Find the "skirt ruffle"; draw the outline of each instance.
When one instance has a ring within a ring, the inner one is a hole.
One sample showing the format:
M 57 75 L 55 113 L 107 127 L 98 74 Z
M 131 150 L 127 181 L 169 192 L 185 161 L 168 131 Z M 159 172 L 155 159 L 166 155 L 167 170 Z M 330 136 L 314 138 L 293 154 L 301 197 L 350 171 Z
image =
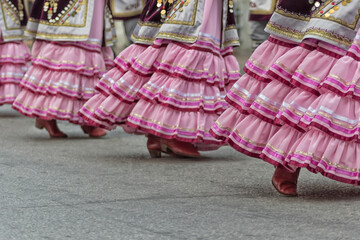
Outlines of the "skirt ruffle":
M 274 61 L 269 68 L 266 75 L 254 79 L 261 80 L 267 79 L 270 82 L 259 92 L 253 95 L 249 94 L 249 89 L 259 89 L 259 84 L 252 83 L 244 76 L 235 84 L 233 88 L 241 84 L 247 87 L 238 91 L 236 96 L 233 91 L 228 92 L 227 99 L 231 99 L 233 108 L 228 109 L 226 112 L 227 116 L 222 115 L 216 122 L 212 128 L 211 133 L 218 138 L 228 143 L 238 151 L 250 156 L 261 158 L 270 163 L 276 166 L 283 166 L 293 171 L 297 168 L 285 162 L 287 157 L 293 146 L 309 127 L 302 123 L 302 118 L 308 110 L 311 104 L 317 101 L 318 96 L 324 92 L 320 90 L 321 83 L 344 52 L 327 44 L 311 40 L 309 40 L 296 47 L 291 49 L 279 56 Z M 306 78 L 318 80 L 316 85 L 307 85 Z M 236 121 L 232 121 L 227 117 L 232 116 L 242 120 Z M 239 96 L 249 96 L 247 102 Z M 233 99 L 239 99 L 235 105 Z M 248 104 L 239 105 L 245 102 Z M 247 108 L 239 107 L 246 106 Z
M 8 104 L 12 104 L 19 93 L 20 93 L 21 89 L 18 84 L 10 83 L 6 83 L 8 84 L 1 84 L 0 87 L 0 105 Z
M 254 113 L 254 103 L 258 98 L 258 103 L 261 102 L 261 94 L 268 85 L 273 85 L 271 78 L 266 74 L 270 68 L 276 61 L 278 59 L 285 54 L 292 48 L 297 45 L 270 37 L 268 41 L 265 42 L 256 49 L 246 64 L 244 69 L 246 73 L 236 82 L 226 96 L 226 100 L 232 107 L 223 114 L 212 127 L 211 132 L 215 138 L 220 139 L 227 143 L 231 134 L 235 131 L 242 131 L 238 128 L 240 122 L 236 120 L 236 125 L 231 125 L 233 122 L 228 118 L 224 114 L 234 116 L 245 121 L 250 117 L 241 116 L 238 112 L 247 115 L 250 113 Z M 231 145 L 240 151 L 241 147 L 236 147 L 236 143 L 241 142 L 238 135 L 234 133 Z M 257 156 L 261 153 L 256 150 L 251 156 Z M 241 150 L 249 154 L 252 151 L 248 149 Z M 267 109 L 272 109 L 272 105 L 267 105 Z M 264 141 L 259 139 L 258 143 Z M 287 90 L 279 89 L 282 91 L 289 91 Z M 277 107 L 280 108 L 279 103 Z M 246 138 L 250 139 L 251 137 Z
M 319 83 L 321 87 L 318 92 L 322 94 L 312 102 L 300 120 L 300 126 L 307 130 L 292 147 L 288 155 L 285 160 L 285 166 L 293 166 L 306 168 L 315 173 L 320 173 L 329 178 L 342 182 L 356 185 L 360 185 L 360 162 L 357 155 L 360 148 L 359 126 L 360 120 L 360 114 L 359 110 L 360 104 L 357 86 L 359 69 L 360 51 L 356 38 L 354 43 L 349 50 L 347 55 L 338 60 L 324 80 Z
M 311 105 L 317 101 L 319 95 L 322 91 L 320 89 L 321 83 L 326 77 L 337 61 L 345 52 L 339 50 L 335 47 L 319 42 L 316 50 L 311 51 L 307 51 L 308 53 L 303 60 L 294 73 L 290 81 L 293 88 L 284 96 L 273 123 L 282 125 L 274 135 L 269 137 L 260 157 L 266 161 L 277 166 L 282 165 L 290 170 L 296 169 L 293 167 L 284 162 L 292 146 L 303 134 L 309 127 L 302 123 L 303 118 Z M 268 90 L 269 94 L 265 96 L 270 100 L 264 103 L 275 101 L 278 97 L 277 91 Z M 313 80 L 313 85 L 309 85 L 307 79 Z M 284 89 L 289 84 L 283 84 Z M 326 45 L 327 49 L 323 49 Z M 318 61 L 314 62 L 315 58 Z M 278 86 L 279 90 L 282 87 Z
M 30 60 L 30 53 L 28 48 L 23 42 L 18 41 L 14 42 L 6 42 L 0 44 L 0 105 L 7 104 L 12 104 L 15 99 L 21 90 L 19 84 L 24 75 L 28 68 L 28 64 Z
M 328 134 L 345 141 L 353 141 L 360 142 L 360 102 L 351 98 L 347 98 L 339 96 L 334 93 L 325 93 L 318 98 L 308 109 L 306 113 L 301 120 L 301 124 L 305 127 L 310 126 L 314 126 L 328 133 Z
M 95 91 L 94 87 L 99 80 L 99 76 L 89 76 L 76 73 L 69 71 L 53 71 L 43 67 L 34 65 L 30 68 L 23 78 L 20 84 L 23 88 L 38 94 L 49 95 L 55 95 L 60 94 L 72 98 L 82 99 L 86 100 L 95 95 Z
M 273 65 L 269 69 L 266 76 L 272 80 L 277 80 L 287 85 L 292 86 L 291 81 L 292 77 L 296 70 L 299 66 L 309 54 L 311 52 L 317 47 L 317 41 L 312 39 L 308 39 L 303 42 L 298 46 L 291 49 L 285 54 L 277 59 Z
M 76 72 L 82 75 L 91 76 L 100 76 L 106 72 L 106 67 L 104 57 L 104 55 L 108 56 L 109 54 L 107 48 L 92 51 L 76 46 L 70 44 L 57 44 L 56 42 L 40 41 L 39 40 L 34 42 L 32 49 L 32 64 L 36 66 L 41 66 L 45 68 L 50 69 L 54 71 L 65 71 Z M 105 53 L 104 53 L 100 50 L 105 50 Z
M 294 145 L 298 141 L 296 140 L 300 139 L 304 133 L 294 128 L 289 125 L 285 124 L 274 134 L 266 144 L 261 153 L 260 158 L 269 163 L 277 167 L 280 166 L 287 168 L 290 172 L 295 171 L 296 167 L 290 165 L 285 162 L 286 158 Z
M 358 74 L 360 71 L 360 62 L 356 60 L 350 56 L 345 56 L 339 60 L 334 67 L 326 79 L 322 83 L 322 88 L 325 92 L 327 90 L 335 93 L 340 96 L 345 97 L 351 97 L 359 101 L 360 99 L 360 80 Z
M 215 138 L 224 142 L 226 142 L 227 139 L 233 130 L 247 115 L 242 113 L 236 109 L 235 110 L 233 106 L 231 106 L 226 110 L 224 111 L 216 121 L 214 125 L 211 127 L 210 132 Z
M 209 133 L 210 126 L 215 120 L 228 106 L 224 99 L 226 92 L 240 76 L 240 72 L 236 58 L 232 54 L 232 47 L 220 51 L 207 44 L 205 49 L 200 43 L 190 45 L 162 40 L 158 40 L 151 46 L 146 48 L 140 45 L 134 44 L 120 54 L 115 60 L 116 67 L 107 73 L 97 86 L 101 93 L 90 99 L 80 111 L 82 115 L 90 124 L 112 129 L 127 122 L 128 126 L 132 127 L 134 132 L 142 131 L 170 139 L 176 139 L 196 143 L 200 149 L 209 149 L 209 145 L 205 147 L 204 143 L 212 145 L 219 145 L 220 141 L 212 137 Z M 186 126 L 186 122 L 192 122 L 193 126 Z
M 47 119 L 51 119 L 66 120 L 78 124 L 84 124 L 83 120 L 78 114 L 79 109 L 87 100 L 96 94 L 94 87 L 99 80 L 101 75 L 106 71 L 106 66 L 104 56 L 111 57 L 111 53 L 108 48 L 97 48 L 90 50 L 81 46 L 61 43 L 42 41 L 35 41 L 33 48 L 33 52 L 32 65 L 23 78 L 20 84 L 22 91 L 13 103 L 13 108 L 26 116 Z
M 65 97 L 61 95 L 48 95 L 36 94 L 30 91 L 23 90 L 16 99 L 13 104 L 13 108 L 21 113 L 26 116 L 39 118 L 49 120 L 53 119 L 69 121 L 70 122 L 76 124 L 84 125 L 84 121 L 78 114 L 79 110 L 85 102 L 85 100 L 81 100 Z
M 352 141 L 345 141 L 335 138 L 316 128 L 313 128 L 302 136 L 293 147 L 286 160 L 287 164 L 294 166 L 305 168 L 315 173 L 320 173 L 329 178 L 342 182 L 356 185 L 360 185 L 360 163 L 358 154 L 360 154 L 360 147 L 359 143 Z
M 211 114 L 200 111 L 193 112 L 179 111 L 143 100 L 140 100 L 135 106 L 128 118 L 127 123 L 130 127 L 167 139 L 175 139 L 186 142 L 194 142 L 192 143 L 200 142 L 208 144 L 215 144 L 220 145 L 221 141 L 214 139 L 209 132 L 211 125 L 215 122 L 219 115 L 215 113 Z
M 293 74 L 291 82 L 294 86 L 299 87 L 318 96 L 321 94 L 319 89 L 323 80 L 328 76 L 330 71 L 339 59 L 347 53 L 343 50 L 329 44 L 323 42 L 319 42 L 316 50 L 311 52 L 298 67 L 294 74 Z
M 138 93 L 142 86 L 149 80 L 151 75 L 156 70 L 153 66 L 160 53 L 157 49 L 151 49 L 148 46 L 136 44 L 132 44 L 118 55 L 114 61 L 115 67 L 105 74 L 95 87 L 100 93 L 95 95 L 88 101 L 84 105 L 80 110 L 79 114 L 85 119 L 88 124 L 105 128 L 109 130 L 115 129 L 117 125 L 120 125 L 126 123 L 127 117 L 140 98 Z M 146 64 L 143 60 L 142 56 L 147 53 L 151 56 L 147 58 Z M 140 67 L 141 63 L 144 67 Z

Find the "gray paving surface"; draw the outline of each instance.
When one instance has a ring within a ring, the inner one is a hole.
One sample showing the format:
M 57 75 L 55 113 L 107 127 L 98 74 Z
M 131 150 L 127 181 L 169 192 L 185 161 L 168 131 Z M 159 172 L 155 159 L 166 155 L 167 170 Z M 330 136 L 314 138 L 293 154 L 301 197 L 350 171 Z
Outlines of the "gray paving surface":
M 260 160 L 247 157 L 227 147 L 214 152 L 204 153 L 204 160 L 192 160 L 167 157 L 160 159 L 150 159 L 145 148 L 145 138 L 141 136 L 127 135 L 119 129 L 110 133 L 106 138 L 97 140 L 87 138 L 77 126 L 60 122 L 60 126 L 71 138 L 64 140 L 50 140 L 46 132 L 34 128 L 34 120 L 20 116 L 8 107 L 0 107 L 0 208 L 0 240 L 51 239 L 183 239 L 359 239 L 360 229 L 360 188 L 339 183 L 305 171 L 300 176 L 299 198 L 288 198 L 281 196 L 274 191 L 270 182 L 273 168 Z

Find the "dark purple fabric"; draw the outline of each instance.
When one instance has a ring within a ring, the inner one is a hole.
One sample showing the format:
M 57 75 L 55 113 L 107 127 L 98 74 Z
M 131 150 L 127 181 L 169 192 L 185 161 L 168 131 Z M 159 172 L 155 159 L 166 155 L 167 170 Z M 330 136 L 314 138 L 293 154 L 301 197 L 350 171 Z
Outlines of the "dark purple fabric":
M 35 0 L 35 2 L 34 2 L 30 16 L 31 18 L 39 20 L 43 20 L 48 21 L 47 12 L 44 12 L 43 10 L 44 4 L 46 0 Z M 69 4 L 70 0 L 60 0 L 58 3 L 58 8 L 56 13 L 54 13 L 54 17 L 63 10 Z M 76 0 L 78 1 L 80 0 Z
M 306 16 L 310 15 L 311 11 L 311 9 L 314 4 L 309 4 L 309 1 L 307 0 L 280 0 L 278 4 L 278 8 L 281 9 L 291 12 L 298 13 L 301 15 L 305 15 Z
M 30 17 L 38 20 L 40 19 L 43 9 L 43 7 L 45 0 L 35 0 L 35 3 L 34 1 L 33 6 L 31 10 Z
M 229 26 L 236 25 L 235 15 L 233 11 L 233 13 L 230 12 L 230 8 L 228 8 L 227 19 L 227 25 L 225 26 Z
M 161 13 L 160 13 L 162 9 L 157 7 L 157 0 L 147 0 L 146 4 L 140 16 L 140 21 L 145 22 L 149 22 L 156 23 L 160 24 L 161 22 Z M 173 4 L 171 4 L 167 3 L 165 6 L 165 10 L 168 11 L 170 11 Z
M 20 22 L 21 26 L 25 26 L 27 23 L 28 18 L 25 10 L 25 5 L 24 0 L 21 0 L 24 7 L 23 11 L 24 15 L 23 21 L 22 19 Z M 10 2 L 17 8 L 15 9 L 19 9 L 19 7 L 18 0 L 10 0 Z
M 144 22 L 148 22 L 161 23 L 161 15 L 159 9 L 156 5 L 157 5 L 157 0 L 147 0 L 145 7 L 140 16 L 140 21 Z
M 250 14 L 249 19 L 251 21 L 269 21 L 272 15 L 273 14 L 266 15 L 254 14 Z

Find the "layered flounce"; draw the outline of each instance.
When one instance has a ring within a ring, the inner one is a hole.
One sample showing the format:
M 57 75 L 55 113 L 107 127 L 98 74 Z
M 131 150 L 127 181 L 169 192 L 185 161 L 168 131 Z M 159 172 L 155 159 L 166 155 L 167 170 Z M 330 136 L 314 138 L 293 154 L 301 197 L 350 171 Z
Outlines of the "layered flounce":
M 360 143 L 359 129 L 360 123 L 360 113 L 359 111 L 360 103 L 357 92 L 358 85 L 360 46 L 357 37 L 348 52 L 348 53 L 337 62 L 328 75 L 321 83 L 321 95 L 311 104 L 301 119 L 301 125 L 305 128 L 309 129 L 292 148 L 286 160 L 287 164 L 301 167 L 305 167 L 316 173 L 320 173 L 327 177 L 343 182 L 358 185 L 360 184 L 360 162 L 357 155 L 359 151 Z
M 274 81 L 274 83 L 282 92 L 280 94 L 270 88 L 268 92 L 263 91 L 266 98 L 263 97 L 265 103 L 261 107 L 265 107 L 267 102 L 275 102 L 280 105 L 279 109 L 274 107 L 272 113 L 277 113 L 271 124 L 282 125 L 275 134 L 268 134 L 269 138 L 266 141 L 265 145 L 259 157 L 276 166 L 282 165 L 290 169 L 294 169 L 287 165 L 284 161 L 292 146 L 305 130 L 300 123 L 301 118 L 302 118 L 310 105 L 316 100 L 319 93 L 319 87 L 322 79 L 326 77 L 332 67 L 336 62 L 345 52 L 340 50 L 333 46 L 320 42 L 315 50 L 314 41 L 309 40 L 302 43 L 298 50 L 294 49 L 293 53 L 289 53 L 277 61 L 277 66 L 284 66 L 284 69 L 291 69 L 287 66 L 296 66 L 292 63 L 292 59 L 297 53 L 298 56 L 294 62 L 298 63 L 295 71 L 286 71 L 291 74 L 291 78 L 275 78 L 279 81 Z M 311 87 L 310 87 L 308 79 L 313 80 Z M 261 118 L 265 115 L 254 114 Z M 279 95 L 284 96 L 280 101 Z M 273 72 L 269 74 L 274 76 Z M 271 70 L 275 69 L 274 65 Z
M 360 146 L 358 142 L 350 141 L 346 141 L 333 137 L 325 132 L 316 128 L 313 128 L 301 137 L 292 148 L 286 160 L 289 165 L 306 168 L 315 173 L 320 173 L 329 178 L 342 182 L 356 185 L 360 185 L 360 166 L 359 162 Z
M 169 43 L 164 51 L 161 61 L 156 62 L 156 71 L 145 85 L 140 90 L 138 94 L 141 98 L 132 111 L 128 118 L 127 124 L 133 128 L 144 132 L 149 133 L 168 139 L 175 139 L 196 144 L 200 143 L 199 150 L 209 150 L 201 147 L 202 144 L 215 145 L 220 145 L 222 142 L 214 138 L 209 132 L 211 126 L 220 115 L 228 106 L 224 99 L 226 94 L 226 90 L 240 77 L 239 68 L 236 60 L 232 54 L 232 48 L 228 48 L 221 50 L 210 42 L 200 38 L 197 42 L 191 45 L 187 45 L 178 43 Z
M 12 104 L 15 99 L 19 93 L 21 89 L 19 85 L 21 80 L 28 68 L 28 63 L 30 60 L 30 52 L 27 46 L 23 42 L 17 41 L 15 42 L 4 42 L 0 43 L 0 105 L 7 104 Z
M 286 167 L 290 170 L 295 170 L 293 166 L 287 164 L 285 160 L 293 145 L 302 135 L 307 130 L 307 126 L 301 125 L 301 120 L 312 103 L 316 101 L 321 92 L 320 88 L 322 80 L 324 80 L 338 59 L 345 54 L 345 51 L 331 45 L 325 43 L 319 42 L 316 49 L 307 48 L 303 48 L 303 52 L 307 52 L 304 56 L 301 62 L 293 73 L 290 82 L 282 83 L 285 81 L 280 81 L 278 88 L 285 92 L 288 87 L 288 93 L 283 95 L 276 91 L 269 91 L 264 94 L 268 100 L 267 102 L 264 97 L 261 99 L 266 103 L 261 106 L 265 107 L 268 102 L 275 102 L 281 106 L 273 110 L 273 114 L 276 110 L 277 113 L 271 124 L 282 125 L 277 131 L 272 134 L 265 129 L 265 134 L 270 137 L 264 142 L 261 142 L 265 145 L 259 157 L 276 166 L 281 165 Z M 291 55 L 282 57 L 285 59 L 278 59 L 281 63 L 291 62 Z M 259 115 L 255 114 L 260 118 L 266 116 L 263 114 Z M 279 95 L 285 96 L 280 102 Z
M 166 138 L 175 138 L 179 140 L 196 143 L 219 144 L 209 133 L 210 126 L 228 106 L 224 99 L 226 92 L 240 76 L 238 64 L 232 53 L 232 47 L 221 50 L 210 43 L 200 38 L 196 43 L 191 45 L 163 40 L 156 40 L 152 46 L 146 48 L 140 45 L 133 45 L 119 55 L 115 60 L 117 67 L 109 72 L 98 85 L 102 94 L 97 95 L 90 99 L 81 110 L 81 114 L 92 124 L 112 129 L 116 126 L 126 122 L 135 131 L 139 130 Z M 129 127 L 125 130 L 131 131 Z
M 252 108 L 253 104 L 262 92 L 272 80 L 267 74 L 266 74 L 272 65 L 283 55 L 296 46 L 297 45 L 283 40 L 270 37 L 268 41 L 265 42 L 256 49 L 246 64 L 244 69 L 246 73 L 236 82 L 226 96 L 226 100 L 231 106 L 216 122 L 211 129 L 211 132 L 214 137 L 223 141 L 228 141 L 230 135 L 234 135 L 233 141 L 229 143 L 235 148 L 240 151 L 240 147 L 236 147 L 237 138 L 240 142 L 241 137 L 235 137 L 236 135 L 239 124 L 247 119 L 246 115 L 253 111 Z M 230 117 L 227 116 L 233 116 L 237 119 L 241 119 L 241 121 L 237 120 L 235 121 Z M 249 117 L 249 121 L 252 121 L 253 117 Z M 249 151 L 244 149 L 244 151 L 249 152 Z
M 127 118 L 133 108 L 140 98 L 137 94 L 141 88 L 150 78 L 155 71 L 154 65 L 156 60 L 161 58 L 162 51 L 158 48 L 152 48 L 145 45 L 136 44 L 132 44 L 118 55 L 114 61 L 115 67 L 105 74 L 95 87 L 100 93 L 94 96 L 81 108 L 80 113 L 88 124 L 105 128 L 109 130 L 116 128 L 116 126 L 126 123 Z
M 13 108 L 27 116 L 45 119 L 51 119 L 66 120 L 76 124 L 84 124 L 83 120 L 78 114 L 80 107 L 89 99 L 96 94 L 94 87 L 106 70 L 106 65 L 104 56 L 109 59 L 112 53 L 108 48 L 102 48 L 96 45 L 90 48 L 91 44 L 81 43 L 83 44 L 61 43 L 42 41 L 35 41 L 32 51 L 33 56 L 32 61 L 32 65 L 23 78 L 20 84 L 23 89 L 13 104 Z
M 270 163 L 277 166 L 280 165 L 287 167 L 290 171 L 295 169 L 286 162 L 286 158 L 292 147 L 303 134 L 307 130 L 307 126 L 300 124 L 302 118 L 307 111 L 310 105 L 315 102 L 322 91 L 320 88 L 322 80 L 324 80 L 338 59 L 345 54 L 345 51 L 328 44 L 311 40 L 306 40 L 299 46 L 290 49 L 286 48 L 279 57 L 268 64 L 268 69 L 265 75 L 255 79 L 266 80 L 269 82 L 261 91 L 253 95 L 252 100 L 247 108 L 240 108 L 238 103 L 235 108 L 230 109 L 225 113 L 230 116 L 236 116 L 240 121 L 234 121 L 223 114 L 212 128 L 212 132 L 217 138 L 222 139 L 227 142 L 235 149 L 250 156 L 261 158 Z M 244 76 L 239 81 L 243 80 L 242 85 L 250 87 L 247 89 L 241 89 L 240 94 L 236 95 L 231 91 L 226 97 L 235 99 L 234 95 L 239 99 L 247 93 L 249 97 L 249 90 L 253 88 L 257 88 L 258 84 L 248 84 Z M 257 50 L 265 52 L 261 47 Z M 237 109 L 238 113 L 231 113 Z

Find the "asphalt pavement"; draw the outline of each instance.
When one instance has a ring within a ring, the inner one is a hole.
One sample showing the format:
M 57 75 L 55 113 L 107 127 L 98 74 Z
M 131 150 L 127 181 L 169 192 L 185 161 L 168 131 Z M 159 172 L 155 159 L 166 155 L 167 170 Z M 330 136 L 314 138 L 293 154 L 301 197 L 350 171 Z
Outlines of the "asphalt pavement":
M 34 119 L 23 117 L 7 106 L 0 109 L 0 207 L 0 240 L 51 239 L 123 239 L 127 240 L 138 239 L 207 239 L 359 239 L 360 201 L 360 188 L 336 182 L 303 170 L 299 182 L 299 197 L 293 198 L 280 196 L 273 188 L 270 181 L 274 168 L 261 160 L 247 157 L 228 147 L 224 147 L 216 151 L 203 153 L 204 159 L 196 160 L 167 156 L 160 159 L 150 159 L 145 146 L 146 141 L 144 136 L 126 134 L 119 128 L 101 139 L 89 139 L 78 126 L 63 122 L 58 126 L 69 135 L 68 139 L 49 139 L 47 132 L 34 128 Z

